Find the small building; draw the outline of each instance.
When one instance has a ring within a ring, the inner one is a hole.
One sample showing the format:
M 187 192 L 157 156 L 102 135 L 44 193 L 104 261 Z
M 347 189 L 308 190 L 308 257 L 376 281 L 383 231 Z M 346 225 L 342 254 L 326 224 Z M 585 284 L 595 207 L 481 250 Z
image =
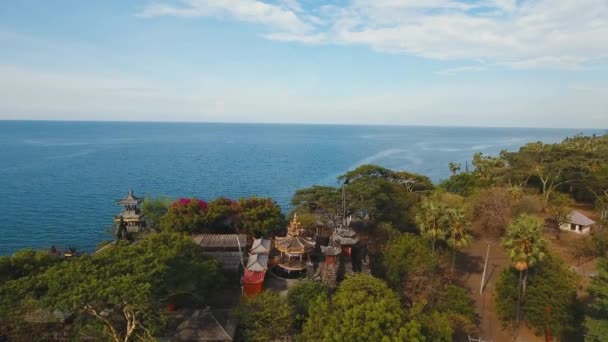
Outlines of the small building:
M 278 264 L 279 267 L 285 270 L 289 275 L 292 272 L 301 272 L 307 269 L 307 264 L 309 261 L 309 253 L 315 246 L 315 242 L 301 236 L 303 230 L 300 223 L 297 218 L 297 214 L 294 214 L 293 220 L 289 224 L 287 235 L 283 237 L 275 237 L 275 248 L 280 251 L 280 258 Z
M 224 270 L 238 271 L 243 263 L 243 252 L 247 247 L 247 235 L 243 234 L 200 234 L 192 237 L 193 241 L 202 248 L 205 254 L 214 257 L 220 261 Z
M 596 222 L 591 219 L 578 211 L 574 210 L 568 216 L 565 222 L 560 225 L 560 229 L 566 231 L 570 231 L 581 234 L 590 234 L 591 228 Z
M 138 232 L 145 227 L 145 220 L 143 215 L 140 210 L 140 206 L 144 199 L 142 198 L 136 197 L 131 189 L 129 189 L 128 194 L 122 199 L 116 201 L 117 205 L 122 205 L 123 209 L 120 214 L 116 216 L 114 221 L 117 225 L 116 234 L 117 238 L 126 238 L 128 233 L 134 233 Z
M 177 329 L 172 341 L 187 342 L 232 342 L 235 336 L 237 323 L 235 318 L 226 310 L 217 310 L 212 312 L 209 307 L 205 309 L 195 311 L 193 315 L 182 323 L 178 325 Z
M 271 241 L 266 239 L 260 238 L 253 241 L 249 256 L 242 280 L 245 296 L 250 297 L 259 294 L 263 291 L 263 285 L 268 266 L 269 255 L 270 249 Z

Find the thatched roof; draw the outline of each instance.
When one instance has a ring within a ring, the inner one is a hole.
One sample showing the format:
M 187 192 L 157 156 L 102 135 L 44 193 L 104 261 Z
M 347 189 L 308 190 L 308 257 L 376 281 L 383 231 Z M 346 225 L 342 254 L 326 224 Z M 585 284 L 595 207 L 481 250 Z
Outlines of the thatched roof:
M 583 226 L 589 226 L 595 224 L 595 221 L 594 221 L 583 214 L 581 212 L 574 210 L 569 214 L 567 219 L 567 223 L 570 223 Z
M 236 320 L 226 311 L 214 311 L 213 314 L 209 308 L 201 311 L 196 311 L 193 316 L 179 325 L 173 339 L 175 341 L 186 342 L 229 342 L 233 341 L 236 329 Z

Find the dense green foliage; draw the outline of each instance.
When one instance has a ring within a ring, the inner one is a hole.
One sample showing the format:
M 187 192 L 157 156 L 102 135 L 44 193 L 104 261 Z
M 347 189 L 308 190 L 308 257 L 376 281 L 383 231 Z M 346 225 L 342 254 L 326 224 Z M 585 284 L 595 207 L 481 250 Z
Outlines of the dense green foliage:
M 403 171 L 397 172 L 375 165 L 363 165 L 338 177 L 339 181 L 343 183 L 346 199 L 346 214 L 350 215 L 368 225 L 374 225 L 381 222 L 390 223 L 402 230 L 414 227 L 411 212 L 417 204 L 417 194 L 433 189 L 434 187 L 428 177 Z M 321 222 L 336 224 L 337 215 L 342 212 L 342 189 L 325 186 L 314 186 L 310 188 L 298 190 L 292 199 L 292 203 L 298 213 L 314 213 Z
M 241 333 L 244 340 L 252 342 L 262 342 L 280 340 L 288 336 L 291 332 L 293 321 L 291 308 L 285 299 L 279 296 L 279 294 L 269 291 L 264 291 L 262 294 L 246 300 L 240 307 L 238 313 L 240 324 Z
M 53 255 L 46 251 L 37 251 L 26 249 L 17 252 L 11 256 L 6 256 L 0 257 L 0 286 L 5 282 L 28 276 L 34 276 L 44 271 L 50 267 L 60 262 L 62 259 L 55 255 Z
M 420 324 L 416 322 L 407 322 L 405 313 L 401 307 L 397 294 L 388 288 L 384 282 L 371 276 L 362 274 L 355 274 L 342 282 L 334 296 L 329 300 L 320 297 L 310 306 L 309 318 L 304 324 L 302 337 L 303 341 L 390 341 L 403 340 L 415 342 L 425 340 L 420 333 Z
M 404 295 L 409 301 L 413 301 L 426 294 L 435 287 L 441 283 L 439 275 L 439 262 L 436 256 L 434 256 L 427 242 L 420 237 L 406 232 L 399 237 L 389 240 L 385 250 L 383 259 L 387 282 L 391 285 L 393 289 L 403 291 Z
M 521 215 L 513 222 L 508 226 L 507 233 L 502 242 L 502 245 L 505 249 L 509 258 L 519 270 L 525 270 L 541 261 L 545 256 L 547 252 L 548 244 L 547 240 L 543 237 L 543 225 L 537 217 L 526 215 Z
M 189 238 L 176 234 L 160 233 L 154 234 L 135 244 L 120 243 L 101 252 L 60 263 L 41 273 L 6 282 L 0 288 L 0 312 L 7 314 L 24 314 L 36 308 L 53 311 L 72 312 L 87 318 L 83 324 L 97 331 L 98 335 L 118 341 L 131 341 L 137 336 L 154 336 L 162 332 L 165 325 L 162 308 L 175 297 L 187 295 L 193 305 L 202 304 L 214 289 L 221 285 L 221 276 L 218 262 L 203 255 L 201 250 Z
M 239 204 L 238 219 L 235 225 L 238 231 L 256 236 L 263 236 L 270 237 L 275 232 L 282 229 L 285 225 L 285 219 L 278 204 L 269 198 L 264 198 L 252 197 L 245 199 L 240 199 L 238 203 Z
M 320 282 L 307 280 L 301 282 L 289 289 L 287 296 L 287 300 L 292 309 L 293 317 L 296 327 L 296 329 L 301 329 L 302 325 L 308 318 L 308 314 L 310 305 L 315 302 L 317 298 L 322 297 L 322 299 L 327 300 L 329 293 L 329 288 L 328 288 Z
M 534 330 L 537 335 L 543 335 L 547 321 L 552 335 L 565 341 L 571 340 L 572 336 L 580 332 L 580 305 L 577 300 L 576 295 L 577 278 L 575 274 L 569 270 L 562 260 L 554 256 L 549 256 L 542 261 L 529 273 L 526 293 L 522 300 L 521 309 L 523 321 Z M 499 316 L 505 325 L 515 321 L 517 297 L 518 281 L 519 276 L 517 271 L 513 269 L 505 269 L 497 281 L 496 302 Z M 550 307 L 551 313 L 547 316 L 547 306 Z
M 588 289 L 589 292 L 592 297 L 592 301 L 589 306 L 585 321 L 586 335 L 584 340 L 591 342 L 598 342 L 605 341 L 608 334 L 608 259 L 604 258 L 599 261 L 596 276 L 592 279 Z
M 166 215 L 173 201 L 167 197 L 155 197 L 157 198 L 146 197 L 144 201 L 141 206 L 141 211 L 144 216 L 147 226 L 157 230 L 161 228 L 161 218 Z

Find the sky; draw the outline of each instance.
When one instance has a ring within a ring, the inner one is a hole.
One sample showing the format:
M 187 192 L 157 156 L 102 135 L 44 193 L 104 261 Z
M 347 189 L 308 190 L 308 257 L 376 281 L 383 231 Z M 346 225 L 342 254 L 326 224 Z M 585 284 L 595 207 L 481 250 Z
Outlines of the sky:
M 410 125 L 608 128 L 608 0 L 349 0 L 115 0 L 93 1 L 69 0 L 0 0 L 0 119 L 249 122 Z

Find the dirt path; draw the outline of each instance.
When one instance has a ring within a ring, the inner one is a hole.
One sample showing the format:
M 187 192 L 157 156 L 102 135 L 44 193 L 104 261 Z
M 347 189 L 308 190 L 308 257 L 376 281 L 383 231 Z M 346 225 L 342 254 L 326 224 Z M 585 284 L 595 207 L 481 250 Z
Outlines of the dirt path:
M 483 269 L 487 246 L 487 240 L 483 238 L 476 238 L 469 247 L 463 250 L 458 256 L 457 268 L 460 280 L 464 286 L 468 288 L 476 304 L 477 310 L 480 317 L 480 336 L 475 336 L 483 341 L 490 342 L 503 342 L 513 341 L 513 333 L 511 329 L 503 329 L 497 314 L 494 300 L 495 288 L 497 280 L 501 272 L 507 267 L 509 267 L 509 262 L 501 247 L 494 241 L 490 241 L 491 245 L 486 274 L 486 284 L 484 288 L 483 294 L 480 295 L 480 288 Z M 541 342 L 545 339 L 536 336 L 522 324 L 517 341 L 526 342 Z

